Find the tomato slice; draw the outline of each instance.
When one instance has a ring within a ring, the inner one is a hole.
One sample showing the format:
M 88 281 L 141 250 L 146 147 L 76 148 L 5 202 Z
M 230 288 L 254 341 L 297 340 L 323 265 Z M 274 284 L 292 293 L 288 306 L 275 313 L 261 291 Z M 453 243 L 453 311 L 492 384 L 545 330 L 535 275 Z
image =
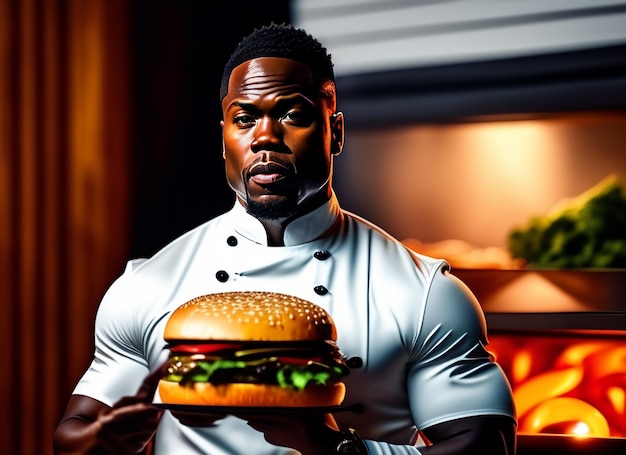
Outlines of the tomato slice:
M 323 358 L 319 357 L 304 358 L 280 356 L 276 358 L 280 363 L 295 365 L 306 365 L 310 362 L 321 362 Z
M 171 352 L 177 353 L 194 354 L 202 353 L 203 354 L 217 352 L 227 350 L 234 350 L 242 348 L 242 344 L 234 343 L 222 343 L 205 343 L 183 344 L 177 344 L 170 347 Z

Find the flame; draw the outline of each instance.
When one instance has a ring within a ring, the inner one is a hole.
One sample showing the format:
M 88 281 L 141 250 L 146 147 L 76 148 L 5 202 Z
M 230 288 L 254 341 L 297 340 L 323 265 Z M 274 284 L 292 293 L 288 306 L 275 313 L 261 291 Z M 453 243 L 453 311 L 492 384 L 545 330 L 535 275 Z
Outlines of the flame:
M 580 384 L 584 373 L 580 367 L 573 367 L 565 370 L 550 371 L 531 378 L 515 389 L 513 391 L 515 401 L 518 414 L 522 415 L 538 404 L 548 399 L 560 396 L 570 391 Z
M 518 352 L 517 352 L 513 361 L 512 370 L 512 376 L 515 383 L 519 383 L 526 379 L 529 375 L 532 367 L 533 352 L 529 349 L 522 349 Z
M 497 354 L 498 361 L 511 381 L 518 417 L 520 433 L 549 433 L 585 437 L 626 437 L 626 344 L 622 341 L 598 338 L 593 340 L 571 336 L 565 337 L 506 335 L 492 335 L 490 350 Z
M 543 402 L 531 410 L 522 422 L 520 426 L 520 432 L 537 433 L 542 433 L 548 427 L 561 423 L 574 422 L 567 432 L 569 434 L 602 437 L 606 437 L 610 436 L 610 432 L 608 423 L 605 417 L 596 408 L 585 402 L 576 398 L 562 397 L 557 397 Z
M 610 387 L 607 391 L 607 396 L 611 403 L 615 409 L 619 414 L 626 414 L 626 390 L 622 388 L 618 387 Z
M 598 341 L 596 342 L 583 342 L 568 346 L 556 360 L 555 363 L 555 367 L 558 368 L 564 366 L 571 366 L 580 365 L 585 358 L 589 356 L 589 355 L 606 348 L 606 343 Z
M 571 431 L 571 433 L 577 436 L 589 436 L 592 431 L 591 430 L 589 426 L 584 422 L 577 422 L 574 426 Z M 607 427 L 608 429 L 608 425 L 607 423 Z

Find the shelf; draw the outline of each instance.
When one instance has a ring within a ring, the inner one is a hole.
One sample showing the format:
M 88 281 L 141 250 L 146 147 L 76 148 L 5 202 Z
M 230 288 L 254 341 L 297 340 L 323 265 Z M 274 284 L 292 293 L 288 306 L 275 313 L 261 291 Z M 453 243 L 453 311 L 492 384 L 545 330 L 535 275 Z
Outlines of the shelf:
M 452 273 L 466 283 L 478 299 L 485 313 L 574 313 L 571 317 L 577 325 L 580 322 L 576 313 L 605 313 L 626 314 L 626 269 L 597 269 L 581 270 L 577 269 L 557 270 L 505 270 L 453 269 Z M 598 320 L 604 317 L 599 315 L 592 318 Z

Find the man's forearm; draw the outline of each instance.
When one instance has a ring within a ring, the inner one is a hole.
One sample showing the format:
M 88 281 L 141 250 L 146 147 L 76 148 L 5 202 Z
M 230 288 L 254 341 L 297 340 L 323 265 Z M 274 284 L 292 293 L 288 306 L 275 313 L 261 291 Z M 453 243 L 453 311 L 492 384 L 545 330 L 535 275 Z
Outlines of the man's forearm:
M 60 423 L 55 432 L 53 440 L 53 449 L 55 455 L 104 455 L 106 452 L 98 447 L 97 430 L 98 432 L 98 424 L 94 422 L 90 422 L 79 416 L 72 416 Z
M 443 423 L 424 430 L 424 435 L 433 445 L 419 449 L 425 455 L 449 455 L 471 453 L 487 453 L 495 455 L 514 455 L 516 448 L 516 423 L 512 418 L 504 416 L 490 415 L 486 416 L 478 416 L 455 420 Z

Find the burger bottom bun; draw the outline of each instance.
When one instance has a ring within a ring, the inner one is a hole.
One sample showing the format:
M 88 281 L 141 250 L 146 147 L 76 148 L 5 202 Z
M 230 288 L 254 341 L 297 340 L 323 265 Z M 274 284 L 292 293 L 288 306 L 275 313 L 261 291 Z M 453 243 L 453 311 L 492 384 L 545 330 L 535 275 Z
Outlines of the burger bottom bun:
M 163 403 L 168 404 L 214 406 L 269 407 L 314 407 L 339 406 L 345 397 L 345 384 L 340 382 L 332 385 L 310 385 L 301 391 L 270 385 L 265 385 L 238 383 L 233 384 L 213 385 L 209 383 L 197 383 L 183 386 L 176 382 L 160 380 L 159 385 L 159 394 Z

